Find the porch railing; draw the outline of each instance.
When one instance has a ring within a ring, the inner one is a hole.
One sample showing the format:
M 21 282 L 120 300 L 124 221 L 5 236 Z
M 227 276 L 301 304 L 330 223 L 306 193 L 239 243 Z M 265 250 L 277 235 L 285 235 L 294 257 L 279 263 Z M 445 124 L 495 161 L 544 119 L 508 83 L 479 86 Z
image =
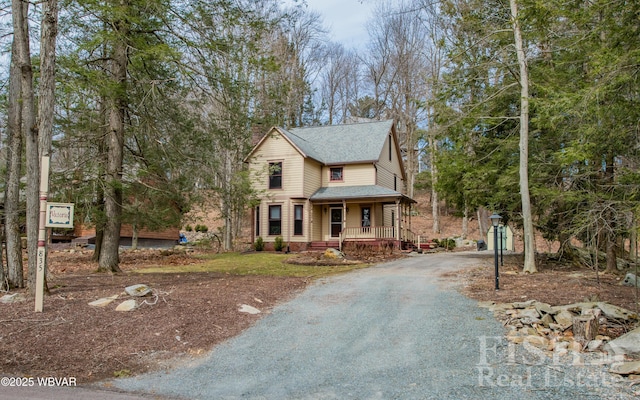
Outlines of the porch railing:
M 396 227 L 392 226 L 371 226 L 369 227 L 346 227 L 341 233 L 339 239 L 341 249 L 342 247 L 342 243 L 346 240 L 361 240 L 365 241 L 370 240 L 397 240 L 396 233 Z M 410 230 L 406 228 L 400 228 L 400 240 L 414 242 L 417 236 Z

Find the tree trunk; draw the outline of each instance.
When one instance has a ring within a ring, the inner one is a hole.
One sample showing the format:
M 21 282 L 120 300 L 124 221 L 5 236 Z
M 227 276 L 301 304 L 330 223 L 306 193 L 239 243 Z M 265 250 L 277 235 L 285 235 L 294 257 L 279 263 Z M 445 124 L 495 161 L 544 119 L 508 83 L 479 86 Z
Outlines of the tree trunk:
M 0 291 L 4 291 L 8 289 L 5 284 L 6 280 L 6 276 L 5 272 L 3 256 L 4 246 L 3 247 L 4 239 L 4 235 L 2 230 L 0 230 Z M 4 226 L 2 226 L 3 230 Z
M 615 273 L 617 270 L 617 263 L 616 238 L 613 233 L 609 233 L 606 238 L 606 268 L 605 273 Z
M 110 62 L 110 73 L 115 89 L 110 95 L 108 107 L 108 119 L 107 150 L 108 156 L 106 174 L 105 197 L 105 215 L 106 219 L 102 249 L 100 253 L 98 270 L 104 272 L 120 272 L 119 263 L 119 247 L 122 212 L 123 193 L 122 188 L 122 178 L 124 139 L 124 123 L 127 93 L 126 83 L 127 77 L 127 45 L 126 38 L 129 30 L 128 23 L 123 19 L 118 19 L 112 23 L 117 37 L 114 42 Z M 125 8 L 129 4 L 126 0 L 121 0 L 119 4 Z
M 510 0 L 514 37 L 520 73 L 521 96 L 520 123 L 520 141 L 519 145 L 520 155 L 520 164 L 519 169 L 523 224 L 524 230 L 524 266 L 523 271 L 529 273 L 533 273 L 537 272 L 535 256 L 535 237 L 532 216 L 529 190 L 528 167 L 528 143 L 529 127 L 528 122 L 529 116 L 528 71 L 526 57 L 524 51 L 523 41 L 520 29 L 517 0 Z
M 438 175 L 437 166 L 435 160 L 436 155 L 437 157 L 437 146 L 435 138 L 434 139 L 435 132 L 431 132 L 429 135 L 429 141 L 431 165 L 432 191 L 432 211 L 433 225 L 432 229 L 433 233 L 439 234 L 441 232 L 440 223 L 439 200 L 438 193 L 436 189 L 436 185 L 438 181 Z
M 38 128 L 36 122 L 36 116 L 33 86 L 33 70 L 31 62 L 29 43 L 28 8 L 29 2 L 18 0 L 12 0 L 12 10 L 16 58 L 21 73 L 21 95 L 22 115 L 21 126 L 26 146 L 26 162 L 27 176 L 26 199 L 27 249 L 29 255 L 28 260 L 28 285 L 31 293 L 35 293 L 35 285 L 37 262 L 36 256 L 38 241 L 39 215 L 39 179 L 40 173 L 38 147 Z
M 55 51 L 57 32 L 58 11 L 57 0 L 47 0 L 42 3 L 41 38 L 40 65 L 40 80 L 38 104 L 38 126 L 39 130 L 38 157 L 38 164 L 42 156 L 50 156 L 52 143 L 55 107 L 55 75 L 56 55 Z M 44 287 L 47 288 L 46 278 L 47 274 L 47 263 L 46 259 L 47 255 L 45 251 L 45 276 Z M 36 272 L 37 265 L 34 266 L 34 273 Z M 36 284 L 33 280 L 34 285 L 30 284 L 30 288 Z M 38 213 L 41 211 L 38 205 Z M 39 192 L 39 182 L 38 183 L 38 194 Z
M 136 223 L 132 224 L 132 237 L 131 250 L 137 250 L 138 246 L 139 233 Z
M 464 212 L 463 210 L 462 229 L 462 239 L 467 239 L 469 231 L 469 209 L 467 205 L 465 203 Z
M 41 156 L 49 156 L 51 151 L 51 146 L 53 134 L 55 99 L 55 75 L 56 55 L 55 50 L 57 34 L 58 10 L 57 0 L 47 0 L 42 2 L 43 11 L 41 29 L 40 79 L 38 117 L 40 133 L 39 142 L 39 152 Z
M 21 108 L 20 103 L 21 91 L 20 87 L 21 83 L 20 70 L 17 60 L 16 42 L 14 37 L 11 57 L 8 106 L 7 141 L 7 172 L 5 192 L 5 227 L 7 258 L 7 278 L 9 288 L 15 287 L 24 288 L 23 271 L 23 264 L 20 223 L 20 180 L 22 165 L 22 155 Z

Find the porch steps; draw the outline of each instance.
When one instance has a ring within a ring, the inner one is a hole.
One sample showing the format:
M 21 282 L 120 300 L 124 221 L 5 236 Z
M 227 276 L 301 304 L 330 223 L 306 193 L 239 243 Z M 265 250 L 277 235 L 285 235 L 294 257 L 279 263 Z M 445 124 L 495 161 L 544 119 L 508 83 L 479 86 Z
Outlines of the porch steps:
M 336 248 L 336 250 L 339 246 L 339 241 L 316 241 L 311 243 L 308 249 L 308 250 L 317 251 L 323 251 L 329 248 Z

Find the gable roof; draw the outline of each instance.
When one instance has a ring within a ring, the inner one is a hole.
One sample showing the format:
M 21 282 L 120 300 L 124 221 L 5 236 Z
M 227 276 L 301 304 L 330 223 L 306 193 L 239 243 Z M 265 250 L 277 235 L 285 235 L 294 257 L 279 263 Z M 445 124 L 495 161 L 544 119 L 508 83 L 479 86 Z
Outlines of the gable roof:
M 386 140 L 393 127 L 393 120 L 375 122 L 298 128 L 288 129 L 274 128 L 286 138 L 303 156 L 311 158 L 325 165 L 357 163 L 362 162 L 374 162 L 378 160 Z M 254 149 L 260 146 L 266 135 Z

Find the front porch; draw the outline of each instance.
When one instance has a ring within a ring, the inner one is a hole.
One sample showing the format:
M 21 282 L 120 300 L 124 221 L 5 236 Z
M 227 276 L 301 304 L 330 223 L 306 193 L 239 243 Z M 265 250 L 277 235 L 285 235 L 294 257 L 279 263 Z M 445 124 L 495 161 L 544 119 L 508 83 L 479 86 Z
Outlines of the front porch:
M 310 200 L 311 205 L 310 244 L 310 249 L 321 249 L 329 247 L 335 247 L 341 250 L 345 244 L 356 243 L 391 246 L 398 249 L 418 248 L 415 243 L 417 238 L 411 230 L 412 207 L 415 201 L 400 193 L 383 188 L 375 187 L 378 192 L 370 195 L 340 192 L 341 198 L 323 196 L 314 195 Z

